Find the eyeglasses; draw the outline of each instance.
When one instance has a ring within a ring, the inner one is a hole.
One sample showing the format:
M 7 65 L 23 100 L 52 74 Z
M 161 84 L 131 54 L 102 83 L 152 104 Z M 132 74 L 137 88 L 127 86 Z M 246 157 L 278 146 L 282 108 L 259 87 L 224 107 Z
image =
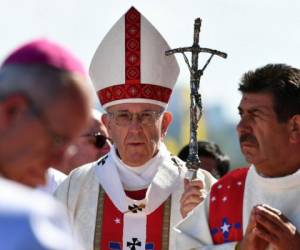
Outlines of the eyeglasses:
M 132 122 L 134 115 L 140 123 L 141 124 L 146 126 L 150 126 L 154 124 L 161 115 L 164 112 L 160 111 L 154 111 L 148 110 L 150 111 L 145 111 L 138 113 L 133 113 L 126 111 L 120 111 L 108 112 L 109 115 L 113 117 L 117 125 L 122 126 L 129 126 Z
M 100 149 L 104 147 L 106 143 L 109 138 L 108 138 L 100 133 L 98 132 L 99 133 L 89 134 L 82 135 L 82 137 L 89 137 L 90 141 L 96 148 Z

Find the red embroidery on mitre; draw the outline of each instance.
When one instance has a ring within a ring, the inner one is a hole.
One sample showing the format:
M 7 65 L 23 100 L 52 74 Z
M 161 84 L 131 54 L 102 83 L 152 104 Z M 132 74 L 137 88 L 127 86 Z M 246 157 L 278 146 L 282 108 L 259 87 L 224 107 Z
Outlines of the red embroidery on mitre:
M 125 39 L 124 43 L 125 49 L 125 82 L 123 83 L 113 85 L 109 84 L 110 86 L 103 89 L 100 89 L 97 93 L 101 104 L 104 105 L 111 102 L 122 100 L 126 101 L 128 99 L 142 99 L 149 100 L 161 102 L 167 104 L 172 93 L 172 89 L 170 88 L 148 83 L 141 83 L 141 15 L 133 6 L 125 15 Z
M 110 102 L 119 100 L 123 100 L 135 98 L 147 99 L 151 100 L 158 101 L 165 103 L 168 103 L 170 97 L 172 92 L 172 90 L 168 88 L 156 85 L 150 84 L 145 84 L 139 83 L 141 84 L 122 84 L 116 85 L 102 89 L 97 92 L 100 102 L 103 105 Z
M 210 194 L 209 222 L 210 229 L 212 237 L 214 244 L 221 244 L 225 242 L 240 241 L 243 237 L 243 201 L 245 182 L 248 171 L 249 168 L 240 168 L 232 171 L 222 178 L 216 183 L 212 186 Z
M 139 84 L 140 82 L 141 74 L 140 70 L 141 66 L 141 53 L 140 49 L 141 37 L 141 15 L 136 9 L 132 7 L 125 15 L 125 84 Z

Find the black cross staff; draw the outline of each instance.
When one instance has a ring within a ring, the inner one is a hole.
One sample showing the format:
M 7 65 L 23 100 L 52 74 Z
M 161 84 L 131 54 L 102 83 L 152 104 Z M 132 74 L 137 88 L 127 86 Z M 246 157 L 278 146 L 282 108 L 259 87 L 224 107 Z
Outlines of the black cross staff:
M 127 242 L 127 247 L 130 247 L 130 250 L 136 250 L 136 246 L 141 246 L 141 242 L 136 238 L 132 238 L 132 241 L 134 242 Z
M 184 57 L 185 61 L 188 66 L 190 73 L 190 83 L 191 91 L 190 98 L 191 102 L 190 109 L 190 133 L 189 154 L 187 160 L 187 167 L 189 170 L 189 175 L 190 179 L 195 179 L 196 175 L 197 169 L 201 167 L 201 163 L 198 155 L 197 132 L 198 123 L 202 115 L 202 110 L 201 95 L 199 91 L 200 83 L 200 79 L 204 71 L 210 62 L 213 56 L 216 55 L 225 58 L 227 57 L 227 54 L 220 51 L 215 50 L 207 48 L 203 48 L 199 46 L 199 36 L 201 24 L 201 18 L 196 18 L 194 25 L 194 37 L 193 46 L 189 47 L 178 48 L 166 51 L 165 54 L 168 56 L 177 53 L 182 53 Z M 198 69 L 198 55 L 202 52 L 211 54 L 209 58 L 206 62 L 202 69 Z M 185 52 L 192 52 L 192 64 L 190 64 Z

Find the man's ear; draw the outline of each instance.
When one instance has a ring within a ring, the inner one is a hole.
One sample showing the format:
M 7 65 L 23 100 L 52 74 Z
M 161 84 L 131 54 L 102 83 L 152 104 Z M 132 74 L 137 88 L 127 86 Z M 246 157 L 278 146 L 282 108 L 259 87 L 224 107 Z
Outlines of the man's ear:
M 167 132 L 167 130 L 169 126 L 172 122 L 173 121 L 173 117 L 172 113 L 168 112 L 164 112 L 163 114 L 162 123 L 162 137 L 165 137 Z
M 27 112 L 29 106 L 28 101 L 26 97 L 20 94 L 16 94 L 8 97 L 0 102 L 0 117 L 1 121 L 0 123 L 0 127 L 3 128 L 7 126 L 11 126 L 12 123 L 25 112 Z
M 298 115 L 294 115 L 288 122 L 289 130 L 289 138 L 291 143 L 300 143 L 300 115 L 296 114 Z

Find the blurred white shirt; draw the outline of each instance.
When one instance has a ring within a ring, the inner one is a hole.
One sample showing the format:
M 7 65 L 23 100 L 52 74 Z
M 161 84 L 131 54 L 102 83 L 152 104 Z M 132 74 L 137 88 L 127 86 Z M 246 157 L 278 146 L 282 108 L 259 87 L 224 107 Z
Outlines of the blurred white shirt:
M 31 189 L 24 186 L 0 177 L 0 245 L 1 249 L 10 250 L 67 250 L 81 249 L 73 239 L 65 208 L 51 197 L 37 190 Z

